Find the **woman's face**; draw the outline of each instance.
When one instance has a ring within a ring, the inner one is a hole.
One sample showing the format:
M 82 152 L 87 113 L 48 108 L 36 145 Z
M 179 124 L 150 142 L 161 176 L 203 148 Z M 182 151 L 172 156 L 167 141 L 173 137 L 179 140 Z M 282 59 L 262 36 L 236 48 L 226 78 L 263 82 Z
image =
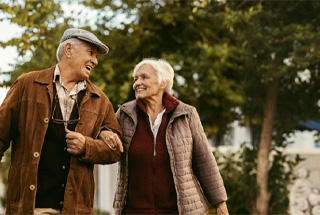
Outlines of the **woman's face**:
M 158 80 L 155 69 L 150 65 L 146 64 L 143 64 L 135 74 L 134 79 L 133 90 L 134 88 L 136 98 L 143 99 L 141 100 L 146 99 L 154 97 L 162 96 L 164 89 L 163 90 L 158 82 Z

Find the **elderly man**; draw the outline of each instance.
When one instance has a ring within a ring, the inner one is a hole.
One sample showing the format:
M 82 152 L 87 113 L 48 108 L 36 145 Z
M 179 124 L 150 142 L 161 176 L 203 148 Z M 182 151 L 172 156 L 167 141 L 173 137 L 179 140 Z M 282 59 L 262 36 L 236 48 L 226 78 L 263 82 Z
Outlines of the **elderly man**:
M 9 91 L 0 109 L 0 158 L 12 143 L 10 172 L 8 182 L 6 214 L 91 214 L 93 208 L 94 188 L 93 169 L 95 164 L 107 164 L 117 162 L 120 158 L 121 142 L 119 138 L 122 134 L 111 103 L 102 91 L 88 80 L 90 74 L 98 63 L 97 54 L 107 54 L 108 48 L 93 34 L 83 29 L 66 29 L 61 39 L 57 52 L 58 64 L 48 69 L 28 73 L 19 77 Z M 104 141 L 95 139 L 102 127 L 108 134 Z

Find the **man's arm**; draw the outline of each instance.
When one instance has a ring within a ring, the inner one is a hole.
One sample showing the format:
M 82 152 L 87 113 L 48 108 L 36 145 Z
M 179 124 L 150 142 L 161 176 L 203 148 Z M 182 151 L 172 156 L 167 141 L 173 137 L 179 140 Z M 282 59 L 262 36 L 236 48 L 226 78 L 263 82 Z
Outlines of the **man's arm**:
M 8 92 L 0 108 L 0 160 L 1 160 L 5 151 L 10 147 L 10 143 L 17 134 L 18 136 L 18 125 L 19 111 L 21 94 L 20 86 L 19 88 L 20 83 L 19 78 L 12 86 Z
M 101 124 L 97 123 L 97 127 L 100 124 L 100 127 L 107 129 L 108 134 L 105 138 L 105 140 L 95 139 L 92 137 L 85 136 L 78 132 L 66 130 L 67 151 L 71 154 L 79 156 L 79 159 L 83 161 L 98 164 L 107 164 L 114 163 L 120 160 L 120 154 L 121 156 L 120 148 L 121 142 L 119 137 L 122 137 L 122 133 L 119 125 L 114 113 L 112 105 L 109 100 L 107 100 L 106 107 L 106 114 L 105 114 Z
M 109 144 L 111 141 L 96 140 L 92 138 L 83 136 L 83 135 L 77 132 L 70 131 L 66 129 L 66 133 L 67 151 L 71 154 L 76 156 L 80 156 L 80 160 L 98 164 L 109 164 L 114 163 L 120 160 L 120 156 L 121 152 L 118 144 L 112 143 L 114 145 L 112 146 Z M 117 134 L 110 132 L 109 139 L 113 139 L 112 142 L 116 142 L 118 138 L 118 142 L 121 142 Z

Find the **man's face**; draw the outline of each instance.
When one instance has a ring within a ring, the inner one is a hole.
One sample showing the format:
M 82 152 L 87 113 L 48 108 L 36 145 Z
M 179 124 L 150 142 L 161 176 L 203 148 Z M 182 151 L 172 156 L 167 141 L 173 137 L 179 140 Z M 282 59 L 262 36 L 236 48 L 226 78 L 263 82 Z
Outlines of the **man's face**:
M 98 48 L 93 45 L 92 44 L 81 41 L 80 43 L 76 45 L 72 45 L 71 50 L 71 57 L 70 66 L 72 66 L 72 71 L 74 71 L 74 79 L 78 81 L 88 79 L 91 72 L 94 68 L 94 67 L 98 65 L 98 58 L 97 60 L 98 52 Z

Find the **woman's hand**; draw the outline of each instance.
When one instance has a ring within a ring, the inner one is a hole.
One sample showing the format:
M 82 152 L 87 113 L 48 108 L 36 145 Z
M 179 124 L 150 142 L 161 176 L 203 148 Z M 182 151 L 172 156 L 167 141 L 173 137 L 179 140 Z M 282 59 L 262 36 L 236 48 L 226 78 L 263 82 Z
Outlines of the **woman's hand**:
M 119 148 L 121 152 L 123 152 L 123 148 L 122 143 L 117 134 L 111 131 L 105 130 L 104 130 L 99 134 L 99 138 L 105 143 L 113 150 L 114 150 L 118 147 Z
M 227 207 L 226 202 L 222 202 L 218 204 L 217 213 L 219 215 L 229 215 Z

